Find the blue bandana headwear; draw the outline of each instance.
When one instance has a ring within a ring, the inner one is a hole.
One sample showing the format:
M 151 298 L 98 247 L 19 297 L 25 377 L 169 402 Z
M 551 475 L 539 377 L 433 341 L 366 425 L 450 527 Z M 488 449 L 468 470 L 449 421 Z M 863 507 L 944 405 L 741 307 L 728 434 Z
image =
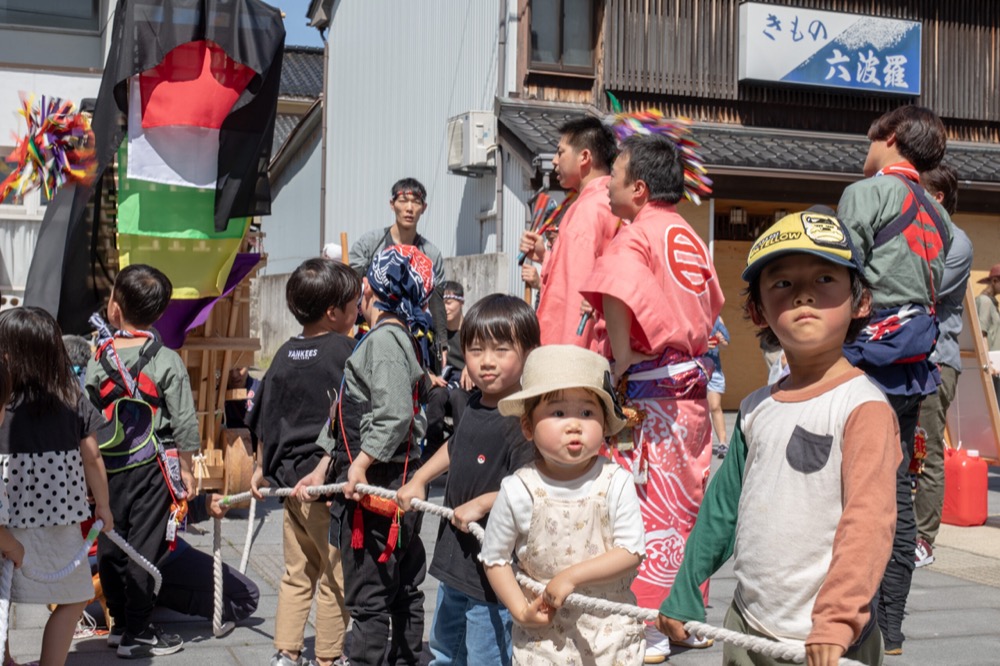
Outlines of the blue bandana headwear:
M 404 319 L 408 328 L 420 347 L 422 356 L 421 363 L 426 365 L 431 357 L 429 341 L 433 324 L 426 307 L 433 289 L 433 265 L 429 258 L 413 246 L 395 245 L 384 250 L 374 257 L 368 271 L 367 281 L 378 299 L 373 306 L 380 310 L 397 315 Z

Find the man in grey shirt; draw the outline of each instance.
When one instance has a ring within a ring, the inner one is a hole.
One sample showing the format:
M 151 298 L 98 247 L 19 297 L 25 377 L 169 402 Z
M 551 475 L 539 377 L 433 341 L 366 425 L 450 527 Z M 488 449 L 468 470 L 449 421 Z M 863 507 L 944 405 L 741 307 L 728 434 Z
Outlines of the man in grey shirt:
M 937 364 L 942 379 L 937 392 L 926 397 L 921 406 L 918 425 L 926 431 L 926 455 L 921 473 L 918 478 L 918 492 L 913 500 L 918 534 L 914 566 L 921 567 L 934 562 L 933 545 L 940 526 L 944 492 L 944 436 L 947 412 L 955 394 L 958 374 L 962 371 L 958 338 L 963 326 L 964 299 L 972 264 L 973 247 L 967 235 L 956 226 L 952 225 L 953 241 L 947 254 L 940 292 L 936 296 L 936 309 L 939 331 L 936 345 L 930 359 Z M 957 201 L 957 179 L 955 171 L 948 165 L 942 164 L 933 170 L 921 174 L 921 184 L 945 209 L 951 215 L 955 212 Z
M 446 315 L 440 285 L 445 281 L 443 258 L 440 250 L 426 238 L 417 233 L 417 223 L 427 208 L 427 189 L 415 178 L 403 178 L 392 185 L 390 205 L 395 217 L 393 225 L 370 231 L 357 240 L 350 249 L 349 256 L 350 265 L 362 278 L 366 275 L 373 258 L 381 251 L 393 245 L 414 245 L 432 261 L 435 288 L 428 305 L 434 325 L 434 341 L 435 361 L 431 366 L 435 372 L 440 372 L 440 354 L 447 341 Z

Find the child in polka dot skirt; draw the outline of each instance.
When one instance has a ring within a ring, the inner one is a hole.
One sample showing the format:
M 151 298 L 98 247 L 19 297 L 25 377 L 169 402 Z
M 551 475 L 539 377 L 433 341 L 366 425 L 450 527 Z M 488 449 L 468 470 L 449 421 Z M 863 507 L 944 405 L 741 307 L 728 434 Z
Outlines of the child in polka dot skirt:
M 6 417 L 0 427 L 0 471 L 8 496 L 9 530 L 24 547 L 24 559 L 35 571 L 58 572 L 78 551 L 82 543 L 80 523 L 91 516 L 87 500 L 88 486 L 95 502 L 94 517 L 104 521 L 104 532 L 113 527 L 105 469 L 94 434 L 103 419 L 80 389 L 63 344 L 59 327 L 53 317 L 40 308 L 22 307 L 0 313 L 0 356 L 8 366 L 12 388 L 10 399 L 4 402 Z M 15 569 L 11 595 L 12 602 L 56 605 L 45 627 L 41 648 L 41 664 L 64 665 L 79 616 L 94 593 L 88 561 L 84 559 L 67 577 L 53 583 L 31 581 Z

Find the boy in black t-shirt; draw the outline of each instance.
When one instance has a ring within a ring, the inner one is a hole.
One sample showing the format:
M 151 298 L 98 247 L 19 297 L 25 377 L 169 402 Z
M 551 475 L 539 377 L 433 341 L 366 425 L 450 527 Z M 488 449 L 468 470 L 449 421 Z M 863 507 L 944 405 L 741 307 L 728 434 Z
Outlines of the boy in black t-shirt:
M 397 499 L 404 510 L 409 510 L 412 498 L 426 499 L 426 484 L 445 471 L 450 471 L 445 493 L 445 504 L 456 509 L 451 524 L 442 521 L 430 571 L 440 582 L 429 646 L 436 662 L 459 663 L 462 654 L 475 656 L 476 663 L 511 664 L 511 618 L 494 593 L 477 558 L 480 544 L 468 531 L 470 522 L 479 521 L 485 524 L 503 478 L 534 458 L 534 448 L 526 442 L 518 419 L 501 416 L 497 410 L 499 400 L 518 390 L 525 357 L 539 342 L 539 326 L 534 311 L 522 299 L 495 293 L 474 304 L 462 325 L 461 340 L 468 372 L 477 387 L 451 440 L 414 474 L 411 481 L 397 491 Z
M 337 262 L 319 258 L 305 261 L 294 272 L 286 285 L 286 305 L 303 328 L 302 334 L 288 340 L 278 349 L 257 393 L 257 404 L 250 414 L 248 426 L 258 435 L 258 463 L 251 482 L 252 493 L 260 499 L 259 488 L 271 486 L 292 488 L 315 468 L 325 451 L 316 440 L 327 424 L 332 399 L 342 382 L 345 363 L 354 349 L 354 341 L 347 336 L 356 321 L 361 282 L 352 269 Z M 343 654 L 345 613 L 340 552 L 329 544 L 330 513 L 322 503 L 317 505 L 289 497 L 284 502 L 283 534 L 285 569 L 279 590 L 274 643 L 277 653 L 271 658 L 270 666 L 303 666 L 309 663 L 302 655 L 304 632 L 315 592 L 317 600 L 315 656 L 318 666 L 329 666 Z

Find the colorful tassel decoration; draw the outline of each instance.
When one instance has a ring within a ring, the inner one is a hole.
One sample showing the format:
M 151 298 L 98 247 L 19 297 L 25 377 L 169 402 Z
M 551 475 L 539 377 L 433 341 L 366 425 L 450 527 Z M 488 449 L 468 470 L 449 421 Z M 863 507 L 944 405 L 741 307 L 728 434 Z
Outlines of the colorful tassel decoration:
M 20 92 L 22 106 L 18 113 L 26 120 L 27 131 L 24 137 L 14 136 L 15 147 L 6 161 L 14 165 L 12 172 L 0 185 L 0 201 L 13 192 L 19 199 L 34 189 L 42 188 L 50 200 L 59 188 L 70 182 L 86 182 L 93 178 L 95 167 L 94 139 L 89 120 L 77 111 L 73 103 L 57 98 L 42 96 L 36 105 L 35 96 Z
M 615 95 L 608 93 L 614 114 L 611 123 L 611 128 L 620 143 L 633 134 L 659 134 L 674 142 L 678 150 L 684 174 L 684 190 L 686 198 L 699 206 L 702 198 L 712 194 L 712 180 L 708 177 L 704 162 L 698 151 L 700 145 L 691 136 L 690 128 L 691 120 L 683 117 L 668 119 L 658 110 L 649 110 L 633 113 L 624 113 Z

